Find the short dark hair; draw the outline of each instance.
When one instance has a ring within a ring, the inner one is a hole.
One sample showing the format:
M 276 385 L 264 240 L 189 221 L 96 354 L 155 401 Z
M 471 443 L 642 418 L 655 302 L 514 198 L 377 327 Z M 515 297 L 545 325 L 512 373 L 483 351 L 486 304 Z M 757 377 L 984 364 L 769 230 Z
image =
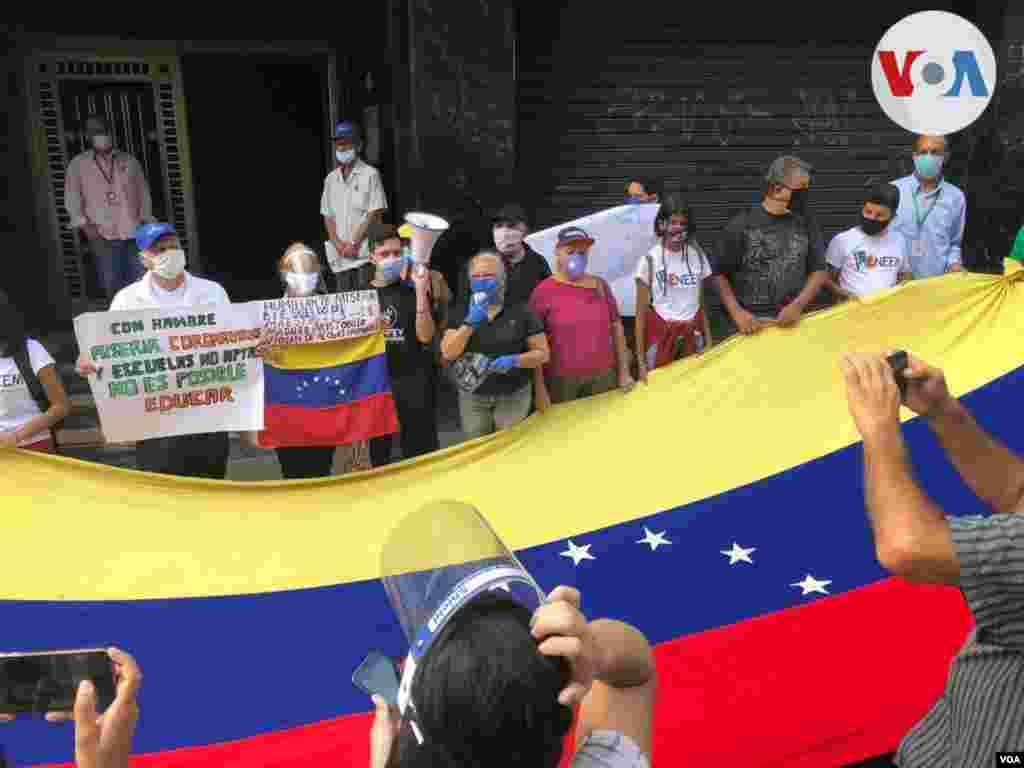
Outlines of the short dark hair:
M 417 721 L 425 743 L 418 744 L 410 725 L 403 723 L 389 759 L 389 768 L 440 768 L 444 766 L 530 766 L 534 768 L 556 768 L 562 756 L 565 737 L 573 722 L 573 710 L 557 702 L 558 695 L 571 679 L 570 667 L 564 658 L 543 656 L 530 630 L 530 611 L 517 602 L 493 593 L 484 593 L 459 610 L 421 662 L 412 691 Z
M 670 220 L 673 215 L 685 215 L 687 219 L 687 228 L 692 235 L 697 229 L 691 206 L 682 196 L 676 193 L 671 193 L 662 199 L 654 224 L 654 233 L 660 237 L 665 231 Z
M 869 191 L 866 202 L 878 204 L 889 208 L 893 216 L 895 216 L 899 206 L 900 200 L 900 191 L 894 184 L 886 182 L 881 182 L 874 185 Z

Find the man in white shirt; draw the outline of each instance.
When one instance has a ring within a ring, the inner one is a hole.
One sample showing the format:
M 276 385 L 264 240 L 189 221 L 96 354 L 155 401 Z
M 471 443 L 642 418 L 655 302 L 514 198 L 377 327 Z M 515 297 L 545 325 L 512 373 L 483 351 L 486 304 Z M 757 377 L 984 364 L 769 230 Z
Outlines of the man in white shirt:
M 114 298 L 109 311 L 118 311 L 229 304 L 230 300 L 224 288 L 215 282 L 191 275 L 186 269 L 186 257 L 173 227 L 165 222 L 139 226 L 135 240 L 147 272 L 139 281 L 121 289 Z M 180 476 L 225 479 L 230 446 L 228 432 L 217 432 L 148 439 L 136 443 L 136 466 L 139 470 Z M 97 374 L 101 371 L 83 354 L 79 357 L 78 370 L 81 375 Z
M 862 208 L 860 225 L 840 233 L 832 239 L 826 254 L 830 272 L 827 284 L 840 300 L 855 299 L 893 286 L 912 277 L 909 248 L 905 237 L 890 225 L 899 207 L 901 192 L 894 184 L 880 183 L 872 189 Z
M 328 263 L 335 277 L 335 291 L 366 289 L 374 271 L 373 266 L 368 262 L 369 250 L 366 238 L 370 223 L 383 222 L 383 214 L 388 206 L 379 171 L 361 160 L 358 155 L 363 145 L 361 131 L 355 123 L 343 121 L 338 124 L 335 131 L 335 150 L 338 167 L 326 177 L 321 202 L 321 212 L 329 237 L 326 247 Z
M 134 233 L 140 223 L 153 221 L 151 193 L 140 163 L 132 156 L 113 147 L 110 126 L 104 118 L 93 114 L 86 122 L 86 136 L 93 147 L 72 159 L 67 170 L 65 182 L 65 207 L 71 219 L 71 226 L 82 234 L 88 242 L 101 285 L 109 300 L 123 287 L 139 278 L 142 271 L 138 262 Z

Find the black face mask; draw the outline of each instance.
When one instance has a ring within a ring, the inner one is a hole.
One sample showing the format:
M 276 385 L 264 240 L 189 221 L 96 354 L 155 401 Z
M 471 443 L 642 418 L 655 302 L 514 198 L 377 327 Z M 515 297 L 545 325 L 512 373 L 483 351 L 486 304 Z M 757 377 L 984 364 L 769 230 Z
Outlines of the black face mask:
M 870 219 L 866 218 L 862 214 L 860 227 L 864 233 L 870 236 L 875 236 L 880 234 L 887 227 L 889 222 Z
M 807 190 L 795 190 L 791 192 L 791 198 L 788 206 L 789 210 L 799 214 L 803 214 L 806 212 L 807 194 Z

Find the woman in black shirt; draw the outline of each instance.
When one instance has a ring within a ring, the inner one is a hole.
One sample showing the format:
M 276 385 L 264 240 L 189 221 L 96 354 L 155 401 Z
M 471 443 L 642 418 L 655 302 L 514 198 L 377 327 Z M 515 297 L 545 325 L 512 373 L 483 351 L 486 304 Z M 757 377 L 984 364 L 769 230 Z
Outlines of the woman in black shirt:
M 534 370 L 542 367 L 549 360 L 549 349 L 542 322 L 525 304 L 503 306 L 507 278 L 503 260 L 495 251 L 481 251 L 469 264 L 470 290 L 469 307 L 457 306 L 453 318 L 465 318 L 460 327 L 446 332 L 442 342 L 442 356 L 451 364 L 459 389 L 459 403 L 463 432 L 471 439 L 505 429 L 524 420 L 529 413 L 534 394 L 533 380 Z
M 370 227 L 370 259 L 376 268 L 371 287 L 376 289 L 386 330 L 386 354 L 392 390 L 400 425 L 400 442 L 403 460 L 439 450 L 436 392 L 436 366 L 431 343 L 435 333 L 435 325 L 431 310 L 429 274 L 418 275 L 402 256 L 402 244 L 397 230 L 393 225 L 377 224 Z M 386 435 L 370 440 L 370 457 L 374 468 L 391 462 L 393 435 Z

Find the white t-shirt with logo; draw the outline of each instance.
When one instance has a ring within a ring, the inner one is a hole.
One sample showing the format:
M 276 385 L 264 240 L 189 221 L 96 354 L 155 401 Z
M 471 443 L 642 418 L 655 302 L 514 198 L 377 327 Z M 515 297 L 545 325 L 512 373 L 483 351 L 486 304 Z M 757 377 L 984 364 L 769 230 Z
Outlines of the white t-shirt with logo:
M 184 283 L 173 291 L 167 291 L 155 284 L 148 272 L 140 280 L 121 289 L 114 297 L 108 311 L 140 310 L 145 309 L 229 304 L 230 300 L 224 288 L 216 282 L 194 276 L 186 271 Z
M 857 296 L 865 296 L 896 285 L 900 273 L 911 272 L 909 249 L 905 238 L 890 225 L 880 236 L 868 236 L 857 226 L 835 235 L 826 252 L 826 261 L 839 271 L 839 286 Z
M 33 398 L 26 382 L 23 380 L 13 357 L 0 357 L 0 431 L 7 432 L 16 430 L 42 412 Z M 37 374 L 44 368 L 56 363 L 40 343 L 33 339 L 28 339 L 27 344 L 32 370 Z M 20 447 L 34 444 L 50 438 L 49 432 L 45 430 L 19 441 Z
M 713 274 L 706 255 L 697 243 L 687 242 L 679 253 L 666 251 L 660 243 L 650 250 L 650 258 L 644 257 L 639 259 L 634 275 L 635 279 L 641 280 L 651 289 L 653 308 L 663 320 L 670 322 L 680 322 L 692 320 L 700 309 L 700 292 L 702 281 Z M 655 278 L 653 288 L 651 283 L 649 263 L 654 266 Z

